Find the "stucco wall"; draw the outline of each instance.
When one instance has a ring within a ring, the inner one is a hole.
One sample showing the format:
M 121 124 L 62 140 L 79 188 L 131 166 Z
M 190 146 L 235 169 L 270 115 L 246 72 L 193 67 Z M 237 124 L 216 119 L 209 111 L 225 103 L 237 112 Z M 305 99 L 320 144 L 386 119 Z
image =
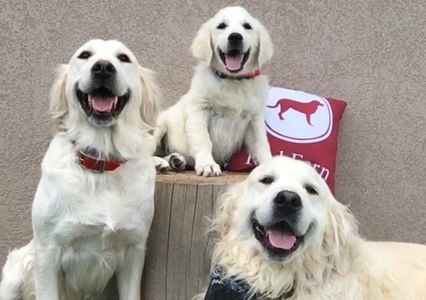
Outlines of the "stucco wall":
M 381 0 L 333 1 L 299 1 L 266 0 L 262 1 L 237 1 L 262 20 L 271 33 L 276 49 L 272 64 L 266 70 L 274 84 L 349 100 L 341 132 L 337 176 L 337 196 L 345 203 L 352 202 L 352 209 L 360 221 L 362 233 L 370 238 L 425 242 L 426 179 L 426 83 L 426 2 L 422 0 L 403 1 Z M 88 39 L 96 37 L 121 39 L 134 51 L 143 65 L 157 71 L 167 104 L 172 103 L 187 90 L 194 63 L 188 51 L 191 41 L 200 24 L 220 8 L 232 2 L 222 0 L 206 1 L 164 1 L 160 0 L 136 1 L 44 1 L 0 0 L 0 11 L 0 265 L 10 248 L 24 245 L 30 238 L 30 207 L 39 177 L 39 165 L 51 135 L 51 124 L 47 115 L 47 97 L 55 64 L 67 61 L 76 48 Z

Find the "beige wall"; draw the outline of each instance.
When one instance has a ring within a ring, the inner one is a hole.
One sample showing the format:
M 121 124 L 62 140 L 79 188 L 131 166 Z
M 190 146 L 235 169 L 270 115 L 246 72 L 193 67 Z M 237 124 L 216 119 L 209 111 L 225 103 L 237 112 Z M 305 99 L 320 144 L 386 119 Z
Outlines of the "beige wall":
M 236 1 L 245 6 L 269 28 L 276 47 L 273 63 L 266 70 L 274 84 L 339 98 L 347 99 L 349 103 L 341 131 L 337 178 L 337 196 L 345 203 L 352 202 L 352 209 L 360 221 L 362 233 L 370 238 L 426 242 L 426 182 L 426 77 L 426 5 L 424 0 L 401 1 L 381 0 L 333 1 L 304 1 L 265 0 L 261 1 Z M 30 239 L 30 207 L 39 177 L 39 165 L 50 138 L 50 123 L 46 112 L 48 90 L 56 63 L 66 62 L 78 46 L 93 37 L 120 39 L 132 49 L 144 66 L 152 68 L 158 72 L 167 105 L 174 102 L 188 87 L 194 63 L 188 52 L 191 40 L 200 24 L 220 8 L 230 3 L 224 0 L 206 1 L 104 1 L 44 1 L 0 0 L 0 183 L 0 265 L 9 248 L 22 245 Z

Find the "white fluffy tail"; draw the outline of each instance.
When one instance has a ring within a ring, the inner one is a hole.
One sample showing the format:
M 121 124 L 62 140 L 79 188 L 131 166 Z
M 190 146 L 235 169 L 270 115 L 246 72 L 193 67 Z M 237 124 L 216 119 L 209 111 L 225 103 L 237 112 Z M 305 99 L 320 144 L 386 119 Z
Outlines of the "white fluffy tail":
M 29 277 L 33 277 L 29 274 L 32 270 L 33 262 L 34 258 L 34 254 L 32 242 L 29 243 L 29 244 L 22 248 L 14 250 L 9 254 L 6 262 L 3 268 L 2 279 L 0 285 L 0 300 L 15 300 L 19 299 L 24 296 L 24 282 L 28 280 Z

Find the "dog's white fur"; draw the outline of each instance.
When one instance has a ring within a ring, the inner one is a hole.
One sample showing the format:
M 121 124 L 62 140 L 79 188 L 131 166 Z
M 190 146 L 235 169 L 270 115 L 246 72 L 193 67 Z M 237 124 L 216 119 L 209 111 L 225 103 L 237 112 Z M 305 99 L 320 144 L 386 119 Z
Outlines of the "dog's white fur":
M 51 93 L 50 111 L 60 128 L 51 142 L 42 163 L 42 173 L 35 197 L 32 210 L 33 240 L 26 246 L 10 253 L 3 271 L 3 279 L 0 286 L 0 300 L 17 299 L 23 295 L 25 299 L 53 300 L 106 299 L 102 292 L 112 276 L 116 275 L 120 299 L 140 299 L 140 286 L 145 253 L 145 246 L 154 211 L 153 195 L 154 191 L 155 169 L 151 156 L 153 140 L 147 135 L 155 122 L 159 92 L 154 80 L 153 72 L 140 66 L 131 51 L 118 41 L 92 40 L 83 45 L 73 56 L 68 65 L 61 65 Z M 96 125 L 83 111 L 76 96 L 75 85 L 84 86 L 90 83 L 90 68 L 99 60 L 106 60 L 113 64 L 117 72 L 117 87 L 121 94 L 130 91 L 130 98 L 120 115 L 108 126 Z M 123 158 L 128 161 L 112 172 L 98 173 L 84 169 L 78 164 L 77 149 L 94 148 L 104 155 Z M 84 50 L 90 51 L 93 55 L 86 60 L 76 58 Z M 131 63 L 120 62 L 116 56 L 123 53 L 130 57 Z
M 237 76 L 251 72 L 258 69 L 272 57 L 273 47 L 269 34 L 261 23 L 253 17 L 242 7 L 228 7 L 221 10 L 211 19 L 201 26 L 194 40 L 191 48 L 193 56 L 201 61 L 195 70 L 190 89 L 176 104 L 160 114 L 155 134 L 158 145 L 165 143 L 165 148 L 170 152 L 177 152 L 183 155 L 191 166 L 195 164 L 195 170 L 198 175 L 209 176 L 216 176 L 221 174 L 221 169 L 219 165 L 227 162 L 232 154 L 244 144 L 252 155 L 257 161 L 262 162 L 271 157 L 269 145 L 267 141 L 262 113 L 268 90 L 268 79 L 263 75 L 250 79 L 240 80 L 219 78 L 214 71 L 218 71 L 233 76 Z M 251 53 L 243 69 L 238 74 L 232 74 L 227 71 L 219 57 L 218 48 L 225 49 L 229 34 L 234 32 L 242 34 L 245 52 L 250 48 Z M 253 27 L 250 31 L 243 27 L 243 22 L 247 22 Z M 216 27 L 222 22 L 226 22 L 227 27 L 221 30 Z
M 323 179 L 306 163 L 283 157 L 274 157 L 273 159 L 257 167 L 244 182 L 238 184 L 228 190 L 220 200 L 217 217 L 214 224 L 219 236 L 213 257 L 213 264 L 222 266 L 226 271 L 227 276 L 235 276 L 248 282 L 256 293 L 261 293 L 272 299 L 285 299 L 279 296 L 294 288 L 294 295 L 287 299 L 311 300 L 361 300 L 417 300 L 426 299 L 426 246 L 406 243 L 384 242 L 371 242 L 363 240 L 357 232 L 357 227 L 353 217 L 345 206 L 336 201 Z M 307 230 L 306 224 L 313 224 L 302 245 L 287 257 L 280 260 L 272 259 L 253 235 L 251 223 L 252 212 L 259 220 L 265 220 L 271 216 L 273 199 L 278 192 L 284 190 L 292 191 L 300 195 L 303 205 L 303 211 L 300 219 L 299 234 L 304 234 Z M 303 186 L 308 183 L 312 185 L 318 190 L 318 195 L 310 195 Z M 275 177 L 269 186 L 258 181 L 266 175 Z

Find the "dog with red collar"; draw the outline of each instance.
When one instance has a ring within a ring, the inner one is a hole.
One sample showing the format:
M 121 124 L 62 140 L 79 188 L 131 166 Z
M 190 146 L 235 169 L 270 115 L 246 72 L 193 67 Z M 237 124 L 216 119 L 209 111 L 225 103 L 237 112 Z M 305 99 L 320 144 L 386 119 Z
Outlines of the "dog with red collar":
M 199 62 L 196 68 L 189 91 L 174 105 L 160 114 L 154 134 L 157 145 L 157 155 L 165 159 L 157 159 L 157 168 L 161 170 L 179 170 L 185 167 L 193 168 L 198 176 L 219 176 L 222 172 L 222 168 L 228 161 L 233 153 L 242 147 L 246 147 L 253 158 L 261 163 L 272 156 L 267 139 L 262 111 L 268 95 L 268 79 L 259 69 L 272 58 L 273 48 L 270 36 L 263 25 L 242 7 L 226 7 L 201 26 L 191 46 L 192 54 Z
M 42 163 L 42 175 L 33 203 L 32 212 L 33 240 L 26 246 L 11 252 L 4 267 L 0 290 L 0 300 L 31 299 L 67 300 L 84 299 L 107 299 L 104 288 L 115 277 L 120 299 L 140 299 L 140 287 L 145 254 L 145 247 L 154 211 L 155 166 L 151 156 L 153 148 L 150 135 L 158 109 L 159 91 L 155 81 L 153 72 L 140 66 L 134 54 L 124 45 L 117 41 L 91 40 L 77 50 L 68 64 L 59 66 L 56 80 L 52 88 L 50 111 L 58 126 L 58 130 L 50 144 Z

